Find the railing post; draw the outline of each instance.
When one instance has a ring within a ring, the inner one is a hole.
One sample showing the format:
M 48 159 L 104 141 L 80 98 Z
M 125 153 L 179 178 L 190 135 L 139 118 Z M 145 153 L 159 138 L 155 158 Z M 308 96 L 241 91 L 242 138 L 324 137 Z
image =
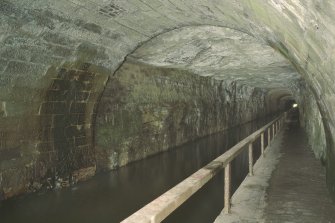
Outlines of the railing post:
M 228 163 L 226 167 L 225 168 L 225 175 L 224 196 L 224 212 L 225 214 L 229 214 L 230 213 L 230 209 L 231 203 L 230 205 L 231 189 L 231 163 Z
M 249 145 L 249 175 L 252 176 L 253 176 L 253 146 L 252 141 Z
M 278 133 L 278 121 L 276 121 L 276 133 Z
M 277 136 L 278 130 L 278 125 L 276 124 L 278 124 L 276 120 L 275 124 L 276 134 Z
M 268 130 L 268 147 L 270 145 L 271 141 L 271 132 L 270 134 L 271 130 L 271 127 L 269 127 Z
M 261 135 L 261 151 L 263 158 L 265 156 L 264 151 L 264 132 L 262 132 Z
M 253 133 L 230 149 L 229 151 L 218 157 L 210 163 L 196 172 L 180 183 L 151 202 L 132 215 L 122 221 L 122 223 L 135 222 L 161 222 L 171 213 L 188 199 L 197 191 L 201 188 L 221 170 L 224 166 L 225 171 L 224 182 L 224 213 L 228 215 L 231 211 L 231 198 L 232 194 L 231 187 L 231 162 L 240 154 L 245 152 L 247 145 L 248 147 L 249 169 L 249 175 L 254 176 L 253 165 L 254 161 L 253 152 L 253 144 L 255 139 L 261 135 L 261 147 L 263 157 L 265 155 L 265 135 L 267 134 L 268 147 L 270 144 L 276 130 L 280 129 L 281 125 L 285 125 L 286 121 L 283 117 L 274 120 L 267 124 L 257 131 Z M 221 165 L 217 165 L 219 161 Z M 197 182 L 195 183 L 189 183 L 191 182 Z
M 275 133 L 274 123 L 273 125 L 272 123 L 272 139 L 274 139 Z

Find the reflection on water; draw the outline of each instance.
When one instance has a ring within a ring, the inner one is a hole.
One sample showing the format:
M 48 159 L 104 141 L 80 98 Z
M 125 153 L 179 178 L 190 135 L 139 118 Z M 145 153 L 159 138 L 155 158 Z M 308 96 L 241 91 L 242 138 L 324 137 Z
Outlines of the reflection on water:
M 72 188 L 40 194 L 35 194 L 5 201 L 0 204 L 0 219 L 2 223 L 17 223 L 21 222 L 30 223 L 60 223 L 93 223 L 107 223 L 119 222 L 202 167 L 257 129 L 267 123 L 268 120 L 256 121 L 216 134 L 199 139 L 181 146 L 177 149 L 160 154 L 107 173 L 99 174 L 87 182 L 81 183 Z M 169 217 L 164 222 L 202 223 L 213 222 L 223 207 L 224 195 L 224 171 L 220 173 Z M 248 155 L 245 151 L 232 164 L 232 178 L 234 191 L 247 174 L 248 164 Z M 259 140 L 255 144 L 255 158 L 260 155 Z

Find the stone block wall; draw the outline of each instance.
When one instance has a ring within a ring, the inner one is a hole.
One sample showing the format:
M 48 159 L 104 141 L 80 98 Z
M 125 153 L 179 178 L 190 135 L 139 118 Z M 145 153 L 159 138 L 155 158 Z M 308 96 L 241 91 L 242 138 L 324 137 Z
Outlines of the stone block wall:
M 85 168 L 95 169 L 95 154 L 93 150 L 91 118 L 94 105 L 91 94 L 95 90 L 92 89 L 96 74 L 89 70 L 91 64 L 85 64 L 79 69 L 71 69 L 63 68 L 58 71 L 58 76 L 53 81 L 50 87 L 45 94 L 45 101 L 41 103 L 39 112 L 40 116 L 40 120 L 41 136 L 37 148 L 40 153 L 40 164 L 39 169 L 45 169 L 50 172 L 49 177 L 53 176 L 62 177 L 69 177 L 69 181 L 76 181 L 82 179 L 75 179 L 72 175 L 73 171 Z M 49 157 L 46 160 L 44 156 Z
M 24 193 L 46 188 L 66 186 L 73 182 L 86 179 L 95 174 L 95 157 L 92 140 L 92 121 L 95 116 L 96 103 L 111 72 L 106 66 L 102 66 L 106 60 L 111 61 L 106 53 L 107 49 L 94 40 L 101 34 L 101 29 L 98 25 L 80 20 L 61 16 L 47 7 L 42 9 L 34 9 L 32 4 L 22 2 L 0 1 L 0 8 L 0 143 L 0 200 Z

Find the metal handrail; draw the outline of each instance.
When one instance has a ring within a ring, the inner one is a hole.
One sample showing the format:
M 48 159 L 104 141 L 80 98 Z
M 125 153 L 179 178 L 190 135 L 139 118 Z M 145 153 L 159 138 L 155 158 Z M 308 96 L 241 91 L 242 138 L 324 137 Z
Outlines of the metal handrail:
M 224 211 L 227 215 L 230 211 L 231 189 L 231 161 L 235 159 L 238 155 L 244 151 L 244 147 L 248 144 L 249 164 L 249 175 L 253 176 L 253 142 L 261 135 L 261 153 L 264 157 L 264 135 L 267 130 L 268 136 L 268 145 L 270 145 L 271 139 L 271 131 L 272 133 L 272 140 L 283 125 L 284 118 L 286 118 L 286 112 L 272 121 L 242 140 L 230 149 L 196 172 L 145 206 L 121 222 L 122 223 L 157 223 L 162 221 L 196 192 L 223 168 L 225 169 L 225 182 L 224 191 L 225 189 L 224 198 L 225 199 L 224 206 Z

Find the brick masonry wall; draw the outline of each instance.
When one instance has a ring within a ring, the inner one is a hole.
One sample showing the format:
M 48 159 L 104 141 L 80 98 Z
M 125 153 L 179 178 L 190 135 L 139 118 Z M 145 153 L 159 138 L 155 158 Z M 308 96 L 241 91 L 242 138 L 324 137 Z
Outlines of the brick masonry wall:
M 106 54 L 107 49 L 94 39 L 101 34 L 101 27 L 95 24 L 60 16 L 48 10 L 33 9 L 29 6 L 21 7 L 9 1 L 1 1 L 0 6 L 1 19 L 0 24 L 0 146 L 0 200 L 22 193 L 31 192 L 42 189 L 66 186 L 77 181 L 86 179 L 95 174 L 95 161 L 92 143 L 92 120 L 95 116 L 96 102 L 104 88 L 105 83 L 111 71 L 103 65 L 107 61 L 111 61 Z

